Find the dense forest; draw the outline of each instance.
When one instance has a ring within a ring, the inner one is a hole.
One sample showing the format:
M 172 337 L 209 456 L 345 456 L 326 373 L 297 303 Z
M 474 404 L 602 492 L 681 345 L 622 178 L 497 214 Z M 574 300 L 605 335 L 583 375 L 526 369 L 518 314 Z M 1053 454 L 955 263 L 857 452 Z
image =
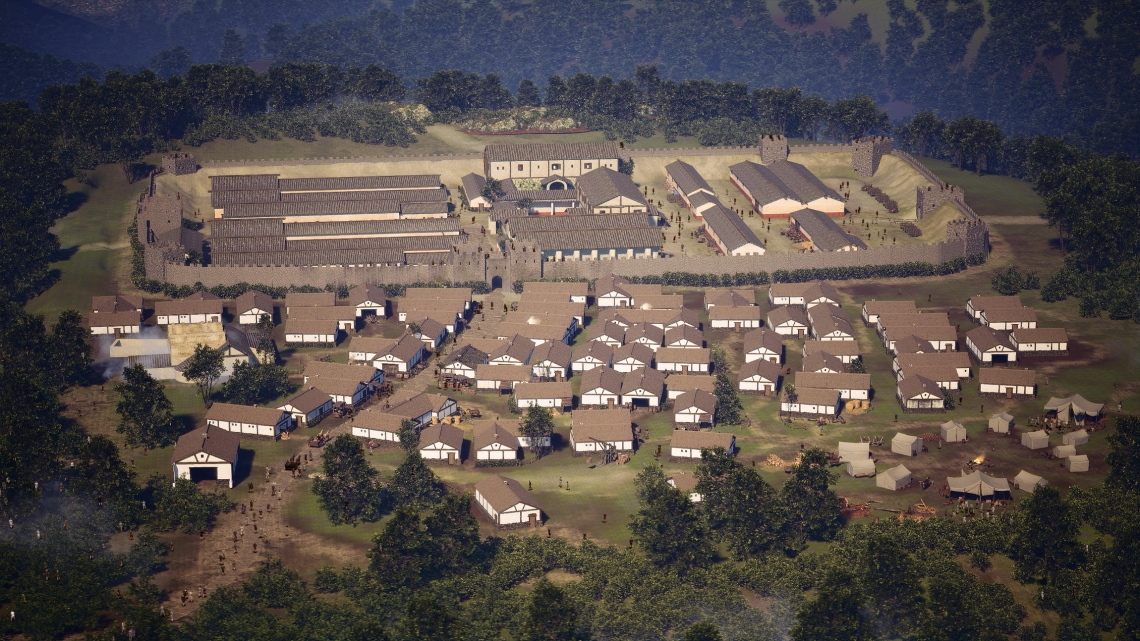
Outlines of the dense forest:
M 232 62 L 268 58 L 276 62 L 311 62 L 361 68 L 374 64 L 391 69 L 410 83 L 437 70 L 458 68 L 482 74 L 495 73 L 511 88 L 525 78 L 538 84 L 551 75 L 571 76 L 579 72 L 622 79 L 639 65 L 655 64 L 665 80 L 703 79 L 744 83 L 752 87 L 797 87 L 828 100 L 866 94 L 882 105 L 891 101 L 951 118 L 969 114 L 998 124 L 1006 133 L 1063 135 L 1103 154 L 1119 151 L 1140 154 L 1140 80 L 1135 65 L 1140 49 L 1140 18 L 1128 0 L 969 1 L 920 0 L 914 10 L 901 0 L 888 0 L 890 24 L 882 43 L 874 40 L 868 16 L 861 14 L 842 26 L 826 22 L 841 0 L 781 0 L 779 22 L 762 0 L 719 2 L 660 0 L 633 5 L 600 0 L 505 2 L 444 0 L 380 3 L 358 0 L 325 3 L 269 2 L 262 0 L 201 0 L 168 18 L 146 3 L 130 3 L 115 23 L 83 30 L 84 21 L 7 0 L 8 26 L 0 30 L 0 40 L 43 52 L 132 71 L 148 65 L 163 76 L 182 71 L 191 63 Z M 26 97 L 27 91 L 4 80 L 0 97 Z

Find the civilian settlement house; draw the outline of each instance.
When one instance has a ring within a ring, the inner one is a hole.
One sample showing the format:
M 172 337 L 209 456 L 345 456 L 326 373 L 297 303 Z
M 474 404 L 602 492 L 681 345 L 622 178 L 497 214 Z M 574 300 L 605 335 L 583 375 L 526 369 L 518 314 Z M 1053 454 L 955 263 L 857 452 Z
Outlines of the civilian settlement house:
M 267 316 L 272 320 L 274 309 L 274 304 L 271 297 L 259 291 L 250 290 L 235 299 L 235 315 L 241 325 L 253 325 L 258 323 L 263 316 Z
M 703 390 L 697 390 L 683 393 L 674 401 L 674 424 L 679 427 L 697 429 L 705 426 L 712 427 L 714 423 L 714 419 L 716 404 L 716 396 Z
M 174 479 L 184 478 L 194 482 L 205 480 L 225 481 L 229 489 L 233 487 L 236 467 L 239 455 L 239 435 L 209 424 L 207 426 L 182 435 L 178 440 L 171 458 Z
M 778 389 L 781 376 L 780 366 L 776 363 L 764 360 L 747 361 L 740 367 L 738 375 L 738 387 L 742 392 L 762 393 L 766 395 L 773 393 Z
M 720 448 L 731 454 L 735 449 L 735 436 L 727 433 L 681 430 L 675 430 L 672 435 L 670 445 L 670 459 L 676 461 L 701 461 L 703 450 L 712 450 L 716 448 Z
M 945 411 L 945 396 L 936 383 L 920 375 L 900 379 L 897 384 L 897 398 L 904 411 L 908 413 L 919 412 L 940 412 Z
M 629 409 L 577 409 L 572 414 L 572 424 L 570 436 L 571 447 L 575 457 L 609 449 L 621 452 L 632 452 L 634 448 L 634 440 Z
M 1010 341 L 1006 332 L 994 330 L 986 326 L 980 326 L 966 333 L 966 344 L 969 352 L 981 365 L 994 364 L 1002 364 L 1017 361 L 1017 351 Z
M 554 176 L 578 177 L 592 170 L 606 168 L 615 171 L 619 169 L 619 150 L 615 143 L 520 144 L 499 144 L 487 145 L 484 150 L 484 176 L 500 180 L 519 178 L 543 178 Z
M 316 425 L 332 410 L 334 403 L 330 395 L 314 387 L 310 387 L 288 399 L 279 409 L 290 414 L 295 425 L 309 427 Z
M 784 348 L 780 334 L 766 328 L 745 333 L 743 346 L 745 362 L 752 362 L 758 360 L 762 360 L 777 364 L 782 364 L 784 357 Z
M 464 443 L 463 429 L 444 423 L 438 423 L 427 426 L 420 432 L 419 451 L 422 458 L 428 463 L 440 463 L 445 462 L 449 465 L 454 465 L 462 462 Z
M 1008 399 L 1017 396 L 1036 396 L 1036 372 L 1028 369 L 1012 369 L 982 368 L 979 372 L 979 390 L 981 395 L 1003 396 Z
M 871 300 L 864 302 L 862 309 L 862 317 L 864 324 L 873 326 L 877 324 L 880 315 L 885 314 L 916 314 L 918 311 L 913 300 L 889 301 L 881 301 Z
M 92 311 L 89 317 L 89 327 L 93 335 L 118 335 L 139 333 L 142 321 L 143 301 L 141 296 L 94 296 L 92 300 Z
M 155 316 L 157 325 L 192 324 L 215 322 L 221 323 L 223 311 L 223 300 L 207 292 L 201 291 L 182 299 L 170 301 L 159 301 L 155 303 Z
M 356 316 L 360 317 L 372 315 L 386 317 L 387 299 L 383 289 L 373 285 L 357 285 L 348 290 L 348 302 L 356 311 Z
M 749 201 L 755 211 L 765 218 L 788 218 L 793 212 L 806 208 L 841 218 L 844 214 L 844 201 L 836 191 L 828 187 L 803 165 L 785 160 L 777 160 L 764 165 L 748 161 L 729 166 L 730 179 Z
M 500 421 L 492 420 L 473 421 L 473 436 L 472 447 L 476 461 L 493 461 L 518 460 L 520 445 L 518 436 L 519 432 L 519 420 Z
M 843 406 L 843 402 L 838 391 L 833 389 L 797 388 L 794 396 L 786 398 L 781 401 L 780 413 L 787 414 L 829 418 L 838 416 Z
M 541 508 L 533 496 L 518 481 L 495 474 L 482 479 L 475 487 L 475 497 L 476 501 L 497 527 L 528 526 L 534 529 L 543 522 Z
M 225 403 L 215 403 L 206 411 L 206 424 L 220 429 L 245 435 L 265 437 L 276 439 L 282 431 L 287 431 L 292 423 L 292 417 L 289 413 L 279 409 L 255 407 Z
M 1066 330 L 1062 328 L 1035 328 L 1033 329 L 1016 329 L 1010 332 L 1010 341 L 1014 346 L 1019 354 L 1026 355 L 1049 353 L 1057 353 L 1068 354 L 1068 339 Z
M 774 283 L 769 288 L 768 299 L 771 306 L 798 306 L 804 308 L 809 308 L 822 304 L 829 304 L 840 308 L 839 294 L 831 284 L 823 281 L 799 283 Z

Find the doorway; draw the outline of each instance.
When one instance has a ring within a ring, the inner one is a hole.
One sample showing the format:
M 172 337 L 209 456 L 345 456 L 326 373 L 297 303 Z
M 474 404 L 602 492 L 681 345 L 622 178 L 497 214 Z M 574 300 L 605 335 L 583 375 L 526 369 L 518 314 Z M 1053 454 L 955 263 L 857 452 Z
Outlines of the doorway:
M 195 483 L 198 483 L 204 481 L 214 481 L 218 480 L 218 471 L 216 467 L 191 467 L 189 471 L 190 473 L 190 480 Z
M 493 276 L 491 280 L 491 290 L 501 289 L 503 284 L 501 276 Z
M 449 450 L 447 458 L 448 462 L 448 465 L 454 465 L 455 463 L 455 452 Z
M 537 515 L 532 512 L 529 516 L 529 524 L 531 529 L 535 529 L 537 522 Z

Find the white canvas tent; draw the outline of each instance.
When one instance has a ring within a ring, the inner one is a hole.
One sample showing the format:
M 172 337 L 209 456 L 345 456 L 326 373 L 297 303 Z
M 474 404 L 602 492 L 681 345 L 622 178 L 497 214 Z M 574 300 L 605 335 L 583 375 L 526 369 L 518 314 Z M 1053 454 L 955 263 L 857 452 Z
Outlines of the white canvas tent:
M 865 443 L 838 442 L 838 453 L 841 462 L 862 461 L 869 459 L 871 457 L 870 450 L 870 443 Z
M 1075 445 L 1073 446 L 1082 445 L 1088 443 L 1089 437 L 1088 433 L 1084 428 L 1076 431 L 1065 434 L 1062 438 L 1062 443 L 1068 445 Z
M 1077 394 L 1067 398 L 1052 398 L 1046 403 L 1044 408 L 1046 412 L 1056 412 L 1058 420 L 1065 421 L 1071 420 L 1081 423 L 1087 420 L 1096 420 L 1102 413 L 1104 405 L 1089 401 Z
M 965 441 L 967 434 L 966 429 L 961 424 L 954 421 L 949 421 L 941 425 L 941 439 L 949 443 Z
M 911 481 L 911 473 L 904 465 L 900 464 L 877 475 L 875 484 L 879 487 L 895 491 L 902 489 L 908 485 Z
M 1044 486 L 1049 483 L 1040 476 L 1021 470 L 1013 480 L 1013 486 L 1027 492 L 1033 492 L 1038 485 Z
M 1001 434 L 1006 434 L 1011 431 L 1014 421 L 1014 417 L 1008 413 L 1002 412 L 992 416 L 989 420 L 989 427 L 993 432 Z
M 1055 458 L 1065 458 L 1070 456 L 1074 456 L 1077 454 L 1075 445 L 1061 445 L 1053 447 L 1052 453 Z
M 863 459 L 861 460 L 848 460 L 846 464 L 846 470 L 847 474 L 853 477 L 868 477 L 875 476 L 877 471 L 874 461 L 870 459 Z
M 1008 480 L 1003 478 L 992 477 L 979 471 L 976 471 L 970 474 L 959 477 L 948 477 L 947 482 L 952 493 L 956 493 L 983 497 L 992 496 L 997 492 L 1010 492 L 1010 486 Z
M 1049 441 L 1047 433 L 1042 430 L 1022 434 L 1021 441 L 1022 445 L 1030 449 L 1043 449 L 1048 447 Z
M 1089 471 L 1089 460 L 1087 455 L 1072 455 L 1065 458 L 1065 466 L 1067 471 L 1077 473 Z
M 916 436 L 907 435 L 902 433 L 897 433 L 893 438 L 891 444 L 891 452 L 907 456 L 917 456 L 922 449 L 922 442 L 920 438 Z

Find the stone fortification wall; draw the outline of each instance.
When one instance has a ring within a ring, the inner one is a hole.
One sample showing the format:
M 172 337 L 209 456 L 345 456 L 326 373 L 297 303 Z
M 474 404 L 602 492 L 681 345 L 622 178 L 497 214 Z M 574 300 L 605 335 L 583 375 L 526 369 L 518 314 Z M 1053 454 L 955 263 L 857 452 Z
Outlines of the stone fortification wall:
M 810 144 L 792 145 L 789 148 L 789 152 L 794 154 L 799 153 L 846 153 L 852 151 L 852 146 L 840 143 L 808 143 Z
M 202 163 L 202 168 L 215 168 L 257 166 L 312 165 L 377 162 L 439 161 L 462 160 L 482 161 L 483 153 L 461 153 L 459 154 L 407 154 L 403 155 L 397 154 L 384 156 L 340 157 L 255 159 L 220 160 L 207 160 Z
M 703 274 L 715 274 L 786 270 L 899 264 L 917 262 L 937 264 L 967 256 L 966 243 L 959 238 L 943 243 L 879 248 L 856 252 L 800 253 L 772 253 L 759 256 L 728 257 L 724 256 L 681 257 L 646 260 L 624 260 L 548 262 L 543 264 L 543 277 L 548 279 L 565 278 L 596 278 L 613 274 L 625 276 L 639 276 L 658 275 L 665 272 L 681 272 Z

